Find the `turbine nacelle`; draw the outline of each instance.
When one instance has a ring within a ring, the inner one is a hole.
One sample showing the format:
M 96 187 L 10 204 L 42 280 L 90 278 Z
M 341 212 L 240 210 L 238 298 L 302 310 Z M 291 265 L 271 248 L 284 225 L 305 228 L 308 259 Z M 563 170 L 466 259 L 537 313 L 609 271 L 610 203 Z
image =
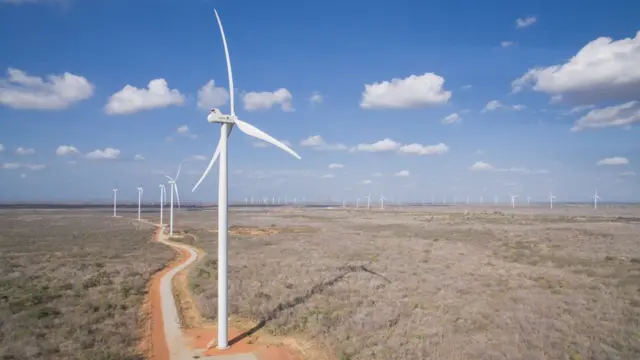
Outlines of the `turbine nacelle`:
M 223 114 L 220 110 L 216 108 L 212 108 L 210 111 L 209 115 L 207 117 L 207 121 L 211 123 L 227 123 L 234 124 L 235 122 L 236 117 L 232 115 L 227 115 Z

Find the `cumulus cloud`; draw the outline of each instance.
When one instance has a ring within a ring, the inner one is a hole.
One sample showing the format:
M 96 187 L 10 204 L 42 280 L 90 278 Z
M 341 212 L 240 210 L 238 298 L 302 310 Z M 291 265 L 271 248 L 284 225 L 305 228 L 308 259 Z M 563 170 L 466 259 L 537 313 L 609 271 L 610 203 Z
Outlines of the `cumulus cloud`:
M 183 125 L 179 127 L 178 127 L 176 131 L 177 134 L 181 136 L 190 137 L 188 138 L 194 139 L 198 136 L 190 132 L 190 130 L 187 125 Z
M 0 80 L 0 104 L 16 109 L 60 110 L 68 108 L 75 103 L 89 98 L 93 95 L 94 87 L 86 78 L 66 72 L 61 75 L 48 75 L 46 80 L 41 77 L 31 76 L 21 70 L 10 67 L 7 71 L 8 77 Z
M 58 156 L 79 155 L 80 151 L 75 147 L 70 145 L 60 145 L 56 150 L 56 155 Z
M 396 152 L 402 154 L 427 155 L 439 155 L 445 153 L 449 150 L 448 146 L 442 143 L 435 145 L 425 145 L 414 143 L 404 145 L 388 138 L 384 139 L 371 144 L 367 144 L 365 143 L 356 145 L 349 150 L 352 152 Z
M 488 102 L 482 112 L 493 111 L 503 107 L 504 105 L 498 100 L 492 100 Z
M 328 166 L 329 169 L 337 169 L 344 168 L 344 165 L 343 164 L 333 163 Z
M 625 165 L 629 163 L 628 159 L 623 157 L 609 157 L 611 158 L 606 158 L 602 159 L 597 162 L 597 165 Z
M 36 153 L 35 149 L 31 148 L 28 148 L 18 147 L 15 152 L 19 155 L 24 156 L 28 155 L 32 155 Z
M 444 78 L 433 73 L 426 73 L 422 75 L 412 75 L 403 79 L 395 78 L 390 81 L 384 81 L 377 83 L 369 84 L 365 84 L 365 89 L 362 95 L 360 107 L 365 109 L 388 108 L 394 109 L 407 108 L 417 108 L 441 105 L 447 103 L 452 95 L 452 91 L 447 91 L 443 88 L 445 80 Z
M 215 87 L 215 83 L 213 79 L 211 79 L 204 85 L 199 89 L 197 96 L 197 106 L 202 109 L 209 110 L 212 108 L 221 106 L 227 103 L 229 100 L 230 95 L 226 88 L 219 87 Z
M 127 85 L 121 90 L 113 94 L 109 99 L 105 109 L 106 114 L 116 115 L 131 114 L 141 111 L 168 107 L 174 105 L 180 105 L 184 103 L 185 97 L 176 89 L 169 89 L 167 81 L 163 77 L 149 81 L 147 88 L 138 88 L 131 85 Z
M 512 109 L 518 111 L 526 109 L 526 106 L 521 104 L 517 104 L 512 106 Z
M 488 163 L 481 161 L 476 161 L 470 168 L 470 170 L 476 171 L 480 171 L 493 170 L 493 166 Z
M 314 92 L 311 96 L 309 100 L 312 104 L 318 104 L 323 102 L 324 101 L 324 97 L 318 92 Z
M 410 172 L 407 170 L 403 170 L 394 174 L 394 176 L 401 177 L 408 177 L 410 176 Z
M 365 143 L 356 145 L 351 151 L 370 152 L 385 152 L 394 151 L 398 150 L 401 146 L 401 144 L 392 140 L 388 138 L 384 139 L 371 144 L 367 144 Z
M 605 108 L 592 110 L 576 121 L 570 131 L 581 131 L 588 128 L 624 127 L 629 126 L 635 123 L 640 123 L 640 101 L 632 101 L 618 105 L 610 106 Z
M 412 144 L 404 145 L 400 147 L 398 151 L 401 153 L 409 154 L 422 155 L 440 155 L 449 151 L 449 147 L 443 143 L 441 143 L 434 145 L 427 145 L 427 146 L 415 143 Z
M 118 158 L 120 154 L 120 150 L 115 148 L 108 147 L 103 150 L 99 149 L 97 149 L 93 151 L 86 154 L 85 157 L 86 158 L 90 160 L 113 160 Z
M 37 164 L 17 163 L 4 163 L 3 166 L 4 169 L 10 169 L 10 170 L 14 169 L 25 168 L 35 171 L 41 170 L 46 168 L 46 165 L 42 164 Z
M 367 179 L 368 180 L 364 180 L 360 183 L 366 185 L 373 183 L 372 182 L 372 181 Z
M 588 43 L 574 56 L 567 63 L 531 69 L 521 77 L 512 82 L 512 88 L 515 93 L 530 86 L 534 91 L 546 93 L 558 99 L 588 103 L 606 100 L 637 100 L 636 96 L 640 91 L 640 59 L 640 30 L 634 38 L 628 38 L 617 40 L 607 37 L 601 37 Z
M 242 99 L 244 103 L 245 110 L 249 111 L 264 110 L 269 109 L 276 105 L 280 105 L 281 109 L 288 112 L 294 111 L 292 104 L 292 94 L 285 88 L 281 88 L 272 92 L 250 92 L 244 95 Z
M 458 113 L 452 113 L 441 120 L 442 123 L 447 125 L 461 122 L 462 118 L 461 117 Z
M 145 159 L 142 155 L 138 154 L 136 154 L 133 159 L 135 160 L 133 161 L 144 161 Z
M 300 144 L 301 146 L 308 147 L 312 148 L 316 150 L 334 151 L 341 150 L 345 150 L 348 148 L 343 144 L 338 143 L 332 144 L 328 143 L 319 135 L 315 135 L 301 141 Z
M 529 17 L 515 19 L 517 20 L 515 22 L 517 30 L 518 29 L 523 29 L 531 26 L 537 22 L 537 18 L 534 16 L 528 16 Z

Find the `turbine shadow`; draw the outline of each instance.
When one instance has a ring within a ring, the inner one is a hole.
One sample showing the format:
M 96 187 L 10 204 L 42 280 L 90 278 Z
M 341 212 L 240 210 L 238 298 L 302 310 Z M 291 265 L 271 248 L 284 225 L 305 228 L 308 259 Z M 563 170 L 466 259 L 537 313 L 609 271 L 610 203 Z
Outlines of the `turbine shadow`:
M 265 317 L 258 322 L 258 324 L 249 330 L 237 336 L 229 341 L 230 346 L 254 334 L 265 326 L 270 321 L 277 318 L 281 312 L 291 309 L 306 302 L 313 296 L 320 293 L 326 289 L 334 285 L 341 280 L 345 278 L 348 274 L 360 271 L 376 276 L 380 277 L 390 284 L 391 282 L 389 279 L 382 275 L 367 268 L 363 265 L 359 266 L 348 265 L 338 268 L 344 272 L 339 275 L 331 279 L 315 285 L 303 295 L 298 296 L 287 302 L 280 304 L 270 311 L 269 311 Z

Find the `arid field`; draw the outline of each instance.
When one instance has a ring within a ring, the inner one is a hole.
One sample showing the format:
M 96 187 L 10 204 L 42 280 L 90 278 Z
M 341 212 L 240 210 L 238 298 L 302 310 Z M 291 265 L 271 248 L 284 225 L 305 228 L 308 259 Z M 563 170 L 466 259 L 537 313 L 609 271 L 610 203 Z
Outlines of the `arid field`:
M 88 211 L 16 210 L 12 211 L 0 211 L 0 359 L 77 359 L 96 360 L 145 359 L 139 347 L 143 334 L 144 315 L 141 311 L 149 278 L 175 255 L 169 247 L 150 242 L 154 227 L 124 218 L 111 218 L 107 212 Z
M 363 210 L 347 209 L 232 209 L 229 223 L 233 226 L 229 252 L 230 311 L 238 324 L 250 318 L 256 326 L 249 333 L 258 330 L 291 337 L 311 345 L 332 359 L 626 359 L 640 359 L 640 207 L 604 207 L 596 211 L 588 207 L 558 207 L 552 211 L 544 207 L 511 208 L 457 206 Z M 178 216 L 178 226 L 194 236 L 184 238 L 209 254 L 190 272 L 190 285 L 202 314 L 215 321 L 216 313 L 216 211 L 181 212 Z
M 640 207 L 604 207 L 596 211 L 588 207 L 528 208 L 439 206 L 378 209 L 230 208 L 229 272 L 231 324 L 254 337 L 267 336 L 294 339 L 310 359 L 570 359 L 640 359 Z M 149 278 L 175 255 L 169 247 L 150 242 L 153 226 L 135 221 L 133 210 L 119 212 L 123 217 L 112 218 L 109 210 L 22 210 L 0 210 L 0 359 L 143 359 L 139 346 L 145 318 L 141 312 Z M 189 272 L 189 286 L 201 314 L 215 323 L 217 300 L 216 210 L 181 210 L 177 212 L 176 229 L 194 235 L 178 238 L 207 252 Z M 159 221 L 156 209 L 147 209 L 142 216 L 153 222 Z

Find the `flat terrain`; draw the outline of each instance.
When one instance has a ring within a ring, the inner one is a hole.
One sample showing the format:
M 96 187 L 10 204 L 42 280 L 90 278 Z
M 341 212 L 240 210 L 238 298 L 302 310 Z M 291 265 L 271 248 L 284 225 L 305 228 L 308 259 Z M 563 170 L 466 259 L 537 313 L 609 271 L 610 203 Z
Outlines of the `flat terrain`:
M 234 226 L 230 237 L 229 258 L 230 310 L 235 320 L 250 319 L 264 332 L 306 339 L 335 359 L 571 359 L 640 359 L 640 207 L 604 207 L 596 211 L 588 207 L 557 207 L 552 211 L 545 207 L 516 208 L 442 206 L 438 207 L 375 209 L 370 211 L 350 209 L 232 209 L 229 223 Z M 215 321 L 217 272 L 216 211 L 181 211 L 177 216 L 179 228 L 197 236 L 184 238 L 209 254 L 190 271 L 190 286 L 203 315 Z
M 143 334 L 141 327 L 145 316 L 141 311 L 149 278 L 175 255 L 173 251 L 164 245 L 150 242 L 154 227 L 124 218 L 111 218 L 109 211 L 57 210 L 11 210 L 0 212 L 0 359 L 82 359 L 101 360 L 144 359 L 138 347 Z

